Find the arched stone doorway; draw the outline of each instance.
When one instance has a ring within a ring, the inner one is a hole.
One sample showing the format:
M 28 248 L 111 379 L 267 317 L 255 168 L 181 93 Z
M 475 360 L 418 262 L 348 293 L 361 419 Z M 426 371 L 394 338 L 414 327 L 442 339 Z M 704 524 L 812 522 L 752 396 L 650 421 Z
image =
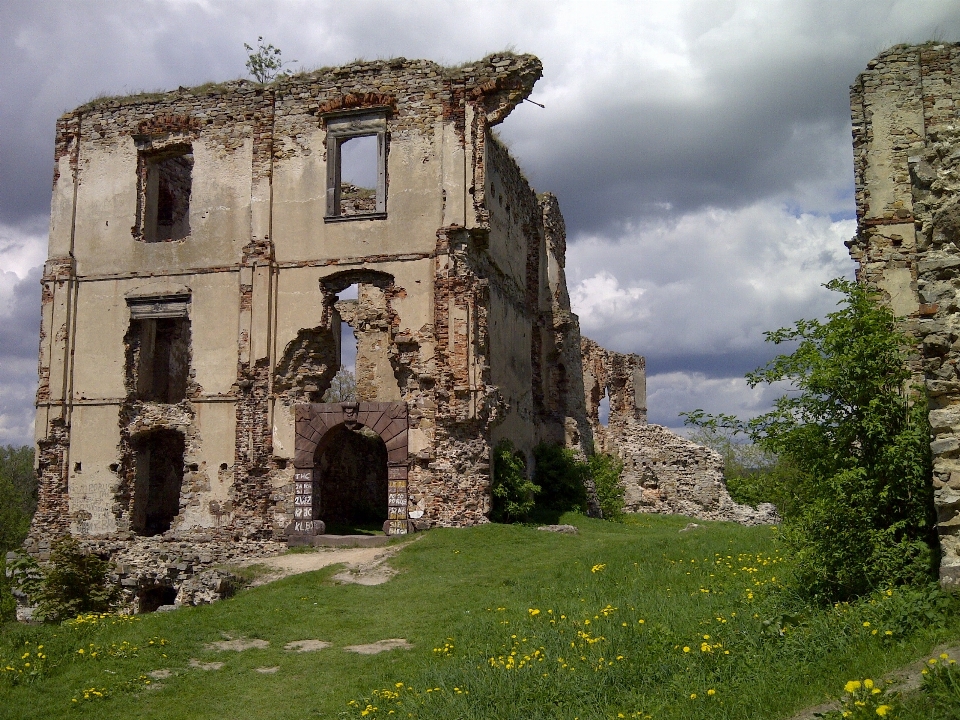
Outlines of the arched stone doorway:
M 388 535 L 399 535 L 408 533 L 407 498 L 408 454 L 408 408 L 406 403 L 317 403 L 297 405 L 295 411 L 295 481 L 294 518 L 286 530 L 287 538 L 311 536 L 325 532 L 325 524 L 321 519 L 325 500 L 320 494 L 327 483 L 320 473 L 334 467 L 336 463 L 325 463 L 327 447 L 335 447 L 337 441 L 346 439 L 359 446 L 360 440 L 342 433 L 355 432 L 364 427 L 379 435 L 386 453 L 386 520 L 383 526 Z

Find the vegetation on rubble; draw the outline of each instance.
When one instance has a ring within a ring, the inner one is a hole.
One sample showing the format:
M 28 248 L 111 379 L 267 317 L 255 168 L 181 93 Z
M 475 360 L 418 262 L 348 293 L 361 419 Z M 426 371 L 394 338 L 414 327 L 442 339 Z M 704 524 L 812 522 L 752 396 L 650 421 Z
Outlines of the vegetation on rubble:
M 910 373 L 905 362 L 912 341 L 897 330 L 895 318 L 867 288 L 838 278 L 825 286 L 843 294 L 839 310 L 828 315 L 826 321 L 798 320 L 793 327 L 766 333 L 768 342 L 795 344 L 794 351 L 745 376 L 750 386 L 788 382 L 795 390 L 779 398 L 771 411 L 746 422 L 727 415 L 710 416 L 699 410 L 686 414 L 686 422 L 710 432 L 745 434 L 756 446 L 784 461 L 783 470 L 759 474 L 754 485 L 767 484 L 769 495 L 784 500 L 784 540 L 795 558 L 793 573 L 797 590 L 821 601 L 849 600 L 888 585 L 922 585 L 933 580 L 937 559 L 929 427 L 923 395 L 906 391 Z
M 15 569 L 20 579 L 18 586 L 36 607 L 34 619 L 57 623 L 85 613 L 105 613 L 114 610 L 122 598 L 122 589 L 110 579 L 111 563 L 83 550 L 76 539 L 66 534 L 53 543 L 49 563 L 42 568 L 32 559 L 25 557 L 15 562 Z
M 257 47 L 255 48 L 244 42 L 244 47 L 249 53 L 246 65 L 249 73 L 259 84 L 267 84 L 278 78 L 287 74 L 282 69 L 291 63 L 281 59 L 282 51 L 271 44 L 264 44 L 262 35 L 257 40 Z
M 285 718 L 294 713 L 305 717 L 529 718 L 594 719 L 653 717 L 659 720 L 724 717 L 729 719 L 786 718 L 802 708 L 841 695 L 850 678 L 881 678 L 885 672 L 930 653 L 938 643 L 960 639 L 957 601 L 937 590 L 887 587 L 856 601 L 823 607 L 805 601 L 783 583 L 791 568 L 775 528 L 700 521 L 698 529 L 683 531 L 690 518 L 630 515 L 623 523 L 602 522 L 572 512 L 559 519 L 579 527 L 577 536 L 544 532 L 520 525 L 490 524 L 469 529 L 433 529 L 389 560 L 401 572 L 384 585 L 337 584 L 335 567 L 286 578 L 211 605 L 138 616 L 89 613 L 57 625 L 6 625 L 0 633 L 0 718 L 60 718 L 73 711 L 78 717 L 192 719 L 232 717 Z M 404 637 L 414 648 L 369 656 L 346 651 L 346 646 Z M 270 644 L 242 651 L 217 650 L 212 644 L 226 639 L 260 639 Z M 320 639 L 332 645 L 315 653 L 285 650 L 287 642 Z M 938 692 L 947 693 L 949 677 Z

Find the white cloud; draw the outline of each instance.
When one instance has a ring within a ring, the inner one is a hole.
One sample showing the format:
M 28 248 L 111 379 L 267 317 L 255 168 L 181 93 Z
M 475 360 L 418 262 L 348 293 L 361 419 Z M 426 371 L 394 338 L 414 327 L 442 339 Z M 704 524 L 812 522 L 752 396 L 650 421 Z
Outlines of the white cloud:
M 24 278 L 32 268 L 42 265 L 47 255 L 47 217 L 34 217 L 17 224 L 10 224 L 0 221 L 0 297 L 4 291 L 5 284 L 3 278 L 3 273 L 10 273 L 19 278 Z M 0 302 L 0 313 L 3 307 Z
M 743 419 L 749 419 L 767 411 L 774 399 L 786 393 L 790 388 L 787 383 L 750 388 L 742 377 L 711 377 L 695 372 L 669 372 L 650 375 L 647 381 L 648 422 L 664 425 L 677 430 L 683 428 L 683 422 L 678 413 L 701 409 L 711 414 L 722 413 L 735 415 Z
M 653 360 L 657 372 L 675 369 L 678 361 L 734 354 L 752 360 L 763 353 L 763 331 L 776 329 L 802 317 L 819 317 L 833 308 L 838 298 L 820 286 L 830 278 L 853 273 L 844 243 L 855 231 L 855 221 L 804 214 L 796 217 L 783 207 L 770 203 L 760 203 L 738 210 L 705 209 L 672 219 L 627 226 L 615 241 L 599 236 L 588 236 L 569 246 L 567 268 L 574 311 L 580 314 L 583 332 L 613 349 L 640 353 Z

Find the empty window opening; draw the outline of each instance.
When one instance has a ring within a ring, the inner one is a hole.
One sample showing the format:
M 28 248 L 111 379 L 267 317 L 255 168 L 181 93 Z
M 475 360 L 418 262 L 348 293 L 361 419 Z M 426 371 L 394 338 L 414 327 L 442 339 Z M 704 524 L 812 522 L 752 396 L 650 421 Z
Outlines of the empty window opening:
M 370 113 L 327 118 L 327 195 L 326 218 L 330 220 L 360 217 L 382 216 L 386 211 L 386 116 L 381 113 Z
M 351 430 L 342 425 L 329 431 L 318 446 L 315 458 L 315 478 L 319 478 L 319 516 L 326 524 L 328 532 L 335 534 L 373 533 L 382 531 L 383 524 L 387 519 L 387 448 L 380 436 L 366 428 Z
M 340 145 L 340 215 L 345 216 L 374 213 L 377 211 L 378 144 L 376 135 L 367 135 L 347 139 Z
M 600 401 L 598 408 L 599 421 L 602 426 L 607 426 L 609 422 L 610 412 L 610 398 L 609 391 L 605 389 L 603 398 Z
M 340 319 L 339 368 L 323 398 L 323 402 L 341 402 L 356 401 L 356 363 L 358 351 L 358 340 L 353 327 L 356 322 L 356 315 L 359 302 L 359 285 L 355 283 L 337 293 L 337 315 Z
M 147 434 L 134 443 L 135 457 L 135 481 L 132 520 L 131 525 L 134 532 L 144 536 L 154 536 L 168 531 L 179 512 L 179 504 L 184 472 L 184 437 L 179 431 L 164 429 Z
M 176 403 L 185 399 L 189 376 L 190 360 L 190 328 L 189 319 L 185 317 L 169 318 L 148 318 L 131 321 L 137 344 L 135 380 L 137 398 L 145 402 Z
M 163 153 L 143 158 L 141 198 L 142 237 L 145 242 L 159 242 L 183 239 L 190 234 L 189 212 L 192 183 L 193 156 L 189 147 L 180 147 Z
M 141 589 L 137 594 L 137 604 L 139 614 L 156 612 L 161 606 L 170 606 L 175 604 L 177 591 L 175 587 L 163 585 L 156 585 Z

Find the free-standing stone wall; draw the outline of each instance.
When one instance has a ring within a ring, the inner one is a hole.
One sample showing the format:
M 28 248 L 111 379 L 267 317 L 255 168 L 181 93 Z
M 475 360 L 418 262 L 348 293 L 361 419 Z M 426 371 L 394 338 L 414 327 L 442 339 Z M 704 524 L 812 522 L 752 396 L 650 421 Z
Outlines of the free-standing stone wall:
M 960 44 L 931 42 L 921 45 L 893 47 L 872 60 L 851 88 L 851 103 L 858 231 L 847 246 L 858 265 L 857 278 L 880 292 L 883 300 L 902 321 L 903 329 L 917 339 L 916 351 L 909 360 L 915 381 L 924 389 L 929 404 L 934 462 L 934 484 L 941 548 L 940 581 L 951 586 L 960 583 L 960 376 L 956 365 L 960 356 L 960 115 L 960 87 L 953 78 L 960 77 Z

